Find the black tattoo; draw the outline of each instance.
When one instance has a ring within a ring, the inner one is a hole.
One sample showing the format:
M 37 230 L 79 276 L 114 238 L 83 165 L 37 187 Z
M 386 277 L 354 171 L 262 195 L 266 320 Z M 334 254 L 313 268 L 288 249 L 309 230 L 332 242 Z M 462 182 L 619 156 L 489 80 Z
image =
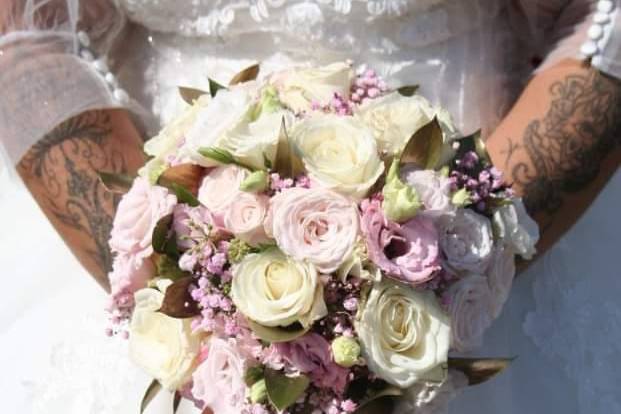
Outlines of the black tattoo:
M 119 198 L 106 190 L 96 176 L 96 170 L 125 172 L 127 168 L 122 154 L 107 147 L 106 143 L 112 132 L 110 117 L 107 113 L 100 111 L 91 111 L 66 121 L 35 144 L 21 162 L 21 168 L 38 178 L 45 187 L 44 198 L 50 213 L 63 224 L 81 232 L 93 239 L 92 245 L 83 247 L 84 251 L 106 272 L 111 268 L 112 258 L 108 245 L 108 241 L 112 225 L 112 212 Z
M 509 144 L 508 148 L 500 152 L 500 154 L 506 155 L 505 160 L 504 166 L 506 169 L 508 165 L 511 158 L 516 151 L 522 147 L 521 145 L 513 142 L 511 138 L 508 138 L 507 140 Z
M 523 147 L 531 162 L 521 162 L 516 164 L 511 171 L 513 181 L 524 189 L 526 207 L 532 213 L 544 213 L 551 215 L 563 206 L 563 194 L 579 192 L 595 179 L 598 175 L 601 163 L 608 153 L 621 143 L 621 85 L 616 81 L 592 69 L 587 75 L 569 75 L 565 79 L 552 84 L 549 91 L 553 98 L 549 110 L 543 118 L 530 122 L 524 134 Z

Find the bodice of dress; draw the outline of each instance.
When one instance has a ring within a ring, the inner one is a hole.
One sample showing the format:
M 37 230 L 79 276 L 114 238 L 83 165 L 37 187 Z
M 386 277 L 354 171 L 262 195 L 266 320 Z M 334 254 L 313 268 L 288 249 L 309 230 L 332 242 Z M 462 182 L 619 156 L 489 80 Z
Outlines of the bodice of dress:
M 436 103 L 447 107 L 460 127 L 466 132 L 494 125 L 509 104 L 516 89 L 509 83 L 520 84 L 531 70 L 528 56 L 513 39 L 508 3 L 503 0 L 469 0 L 453 1 L 431 0 L 332 0 L 298 1 L 268 0 L 246 1 L 194 1 L 182 7 L 175 1 L 122 0 L 122 5 L 131 20 L 137 24 L 111 56 L 115 57 L 115 71 L 132 96 L 137 97 L 165 123 L 183 104 L 176 92 L 178 85 L 207 88 L 207 75 L 225 84 L 237 71 L 254 62 L 260 61 L 265 73 L 293 65 L 324 64 L 339 60 L 351 60 L 356 64 L 364 63 L 375 69 L 390 82 L 401 85 L 420 85 L 422 93 Z

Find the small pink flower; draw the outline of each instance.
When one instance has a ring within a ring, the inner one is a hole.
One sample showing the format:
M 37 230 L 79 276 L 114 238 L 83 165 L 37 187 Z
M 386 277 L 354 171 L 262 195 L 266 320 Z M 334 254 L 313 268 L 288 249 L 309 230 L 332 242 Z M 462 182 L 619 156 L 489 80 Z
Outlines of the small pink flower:
M 136 255 L 118 254 L 113 261 L 113 268 L 109 275 L 111 287 L 111 294 L 114 295 L 120 292 L 127 292 L 132 293 L 140 289 L 145 287 L 149 279 L 155 275 L 155 268 L 151 260 L 147 259 L 139 259 Z
M 135 255 L 137 259 L 143 259 L 149 257 L 153 253 L 152 242 L 152 236 L 153 230 L 160 219 L 172 212 L 177 200 L 175 196 L 170 194 L 166 188 L 157 186 L 152 186 L 146 179 L 139 177 L 134 182 L 129 192 L 124 195 L 120 201 L 114 221 L 109 243 L 113 252 L 123 254 L 130 254 Z
M 369 258 L 382 270 L 389 276 L 397 280 L 415 285 L 425 283 L 434 277 L 441 268 L 437 232 L 431 220 L 424 217 L 416 217 L 402 225 L 388 220 L 384 215 L 379 201 L 373 200 L 363 202 L 362 228 L 365 235 Z

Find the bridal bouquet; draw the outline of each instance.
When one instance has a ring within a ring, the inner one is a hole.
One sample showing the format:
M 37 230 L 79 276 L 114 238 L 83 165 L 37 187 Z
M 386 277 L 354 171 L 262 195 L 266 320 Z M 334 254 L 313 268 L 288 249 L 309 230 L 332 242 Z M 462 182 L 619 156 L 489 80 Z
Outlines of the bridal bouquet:
M 145 393 L 142 410 L 160 387 L 175 392 L 174 411 L 182 397 L 191 400 L 206 413 L 369 413 L 380 398 L 397 397 L 396 411 L 430 413 L 443 397 L 459 386 L 483 381 L 503 369 L 508 360 L 453 358 L 448 353 L 475 348 L 507 299 L 515 271 L 515 255 L 531 259 L 537 239 L 537 227 L 487 158 L 478 134 L 461 138 L 446 111 L 433 106 L 410 86 L 391 88 L 371 70 L 354 71 L 349 63 L 337 63 L 325 67 L 288 70 L 258 79 L 258 64 L 238 73 L 227 87 L 210 80 L 210 92 L 179 88 L 189 107 L 144 146 L 151 158 L 136 178 L 100 173 L 103 181 L 110 189 L 127 192 L 120 201 L 109 244 L 116 258 L 111 276 L 110 334 L 128 337 L 131 358 L 156 379 Z

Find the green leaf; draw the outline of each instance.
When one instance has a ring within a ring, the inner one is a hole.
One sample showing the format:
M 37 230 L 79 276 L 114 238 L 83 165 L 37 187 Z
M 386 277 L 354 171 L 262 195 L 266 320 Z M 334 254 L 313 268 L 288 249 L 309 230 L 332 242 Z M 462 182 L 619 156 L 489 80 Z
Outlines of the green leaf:
M 309 378 L 304 375 L 300 375 L 296 377 L 289 377 L 282 373 L 271 369 L 265 369 L 265 380 L 268 397 L 272 405 L 279 411 L 283 411 L 295 403 L 309 386 L 310 382 Z
M 179 203 L 187 204 L 192 207 L 196 207 L 200 205 L 200 203 L 198 200 L 190 191 L 180 184 L 172 183 L 171 188 L 174 192 L 177 198 Z
M 108 191 L 115 193 L 123 194 L 129 191 L 132 185 L 135 178 L 129 175 L 125 174 L 108 172 L 98 171 L 97 174 L 101 182 Z
M 173 414 L 176 414 L 177 411 L 181 401 L 182 397 L 179 391 L 175 391 L 174 395 L 173 404 Z
M 407 86 L 403 86 L 397 89 L 397 92 L 401 95 L 406 97 L 410 97 L 414 95 L 415 95 L 420 86 L 418 85 L 409 85 Z
M 293 177 L 295 172 L 295 158 L 291 146 L 290 140 L 286 129 L 285 118 L 283 118 L 281 124 L 274 169 L 282 177 Z
M 205 147 L 198 150 L 199 154 L 205 157 L 213 160 L 219 163 L 224 164 L 231 164 L 236 162 L 232 154 L 227 150 L 214 147 Z
M 470 385 L 476 385 L 487 381 L 505 370 L 512 362 L 516 358 L 449 358 L 448 363 L 449 369 L 454 369 L 462 372 L 468 379 Z
M 157 380 L 153 380 L 146 390 L 141 402 L 140 411 L 141 414 L 145 411 L 147 407 L 154 398 L 159 392 L 162 388 L 161 384 Z
M 184 271 L 179 268 L 178 261 L 166 255 L 159 255 L 157 262 L 157 272 L 158 276 L 169 279 L 173 280 L 177 280 L 191 275 L 189 273 Z
M 250 387 L 255 383 L 264 378 L 264 368 L 261 366 L 254 366 L 247 369 L 244 376 L 244 380 L 247 386 Z
M 196 100 L 202 96 L 208 93 L 208 92 L 198 89 L 188 87 L 184 87 L 180 86 L 178 89 L 180 95 L 184 101 L 190 105 L 193 105 Z
M 194 278 L 190 276 L 189 277 L 185 277 L 174 282 L 166 289 L 162 305 L 158 311 L 170 317 L 182 319 L 194 317 L 200 314 L 200 309 L 197 302 L 191 297 L 190 291 L 190 287 L 194 282 Z
M 260 64 L 257 63 L 244 69 L 238 73 L 233 77 L 229 83 L 229 87 L 234 85 L 251 81 L 256 79 L 259 73 L 260 69 Z
M 209 92 L 212 98 L 216 96 L 217 92 L 222 89 L 227 89 L 227 88 L 216 81 L 210 78 L 208 78 L 209 86 Z
M 414 133 L 406 145 L 401 156 L 400 164 L 414 164 L 425 169 L 432 169 L 436 167 L 439 162 L 442 153 L 443 139 L 443 133 L 437 118 L 434 119 Z
M 296 326 L 290 328 L 274 327 L 267 327 L 249 319 L 248 320 L 249 326 L 258 337 L 263 340 L 270 343 L 288 342 L 305 335 L 309 328 L 298 327 Z
M 265 153 L 263 153 L 264 165 L 267 170 L 271 170 L 272 168 L 272 163 L 270 159 L 269 159 Z

